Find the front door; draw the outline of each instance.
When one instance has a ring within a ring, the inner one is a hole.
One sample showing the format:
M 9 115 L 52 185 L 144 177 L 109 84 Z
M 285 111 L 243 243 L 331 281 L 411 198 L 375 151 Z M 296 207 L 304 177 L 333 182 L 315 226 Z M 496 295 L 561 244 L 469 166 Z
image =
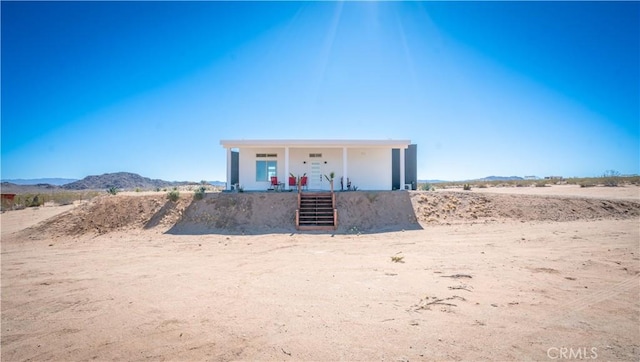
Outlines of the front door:
M 320 162 L 314 161 L 310 163 L 310 170 L 308 180 L 308 190 L 322 190 L 324 185 L 322 170 L 322 163 Z

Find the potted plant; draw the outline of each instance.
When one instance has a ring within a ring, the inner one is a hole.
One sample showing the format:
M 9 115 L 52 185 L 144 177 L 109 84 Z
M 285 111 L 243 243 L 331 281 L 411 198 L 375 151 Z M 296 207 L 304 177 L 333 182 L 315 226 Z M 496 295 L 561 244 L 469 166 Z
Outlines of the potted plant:
M 334 186 L 333 182 L 334 182 L 335 173 L 333 171 L 328 175 L 324 175 L 327 180 L 329 181 L 332 194 L 334 191 Z

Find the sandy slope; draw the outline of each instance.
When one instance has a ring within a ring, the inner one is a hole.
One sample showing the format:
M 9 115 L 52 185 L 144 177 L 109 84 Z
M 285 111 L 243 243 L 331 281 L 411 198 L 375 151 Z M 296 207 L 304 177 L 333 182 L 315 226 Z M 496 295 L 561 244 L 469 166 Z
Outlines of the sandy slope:
M 79 203 L 60 206 L 49 206 L 33 208 L 26 208 L 26 209 L 0 213 L 0 231 L 2 236 L 8 235 L 35 225 L 43 221 L 73 209 Z
M 135 213 L 119 216 L 120 224 L 103 219 L 98 226 L 115 225 L 113 231 L 44 235 L 40 226 L 27 232 L 4 233 L 21 227 L 9 224 L 8 213 L 2 215 L 2 301 L 1 360 L 371 360 L 547 360 L 563 347 L 603 360 L 640 360 L 640 233 L 638 216 L 623 217 L 624 210 L 612 202 L 619 215 L 559 222 L 546 220 L 530 221 L 503 216 L 487 223 L 466 219 L 465 197 L 450 192 L 436 197 L 459 197 L 459 218 L 452 224 L 424 224 L 424 229 L 356 235 L 348 232 L 334 234 L 265 233 L 256 235 L 172 235 L 164 233 L 187 206 L 170 207 L 146 198 L 126 199 Z M 501 200 L 506 195 L 486 195 L 495 212 L 513 203 Z M 78 208 L 72 210 L 75 221 L 87 216 Z M 154 215 L 156 222 L 135 215 Z M 552 204 L 558 198 L 536 198 Z M 391 256 L 402 257 L 402 262 L 392 262 Z

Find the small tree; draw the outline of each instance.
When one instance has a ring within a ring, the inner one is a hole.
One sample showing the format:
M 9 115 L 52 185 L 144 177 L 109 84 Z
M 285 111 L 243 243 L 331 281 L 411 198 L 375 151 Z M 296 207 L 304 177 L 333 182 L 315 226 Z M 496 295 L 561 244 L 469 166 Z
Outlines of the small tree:
M 334 182 L 335 174 L 332 170 L 329 175 L 324 175 L 327 180 L 328 180 L 330 184 L 331 192 L 335 191 L 334 190 Z
M 306 173 L 303 173 L 303 175 L 296 178 L 296 184 L 298 191 L 298 193 L 300 193 L 303 185 L 302 186 L 303 178 L 307 177 L 306 176 Z M 292 174 L 294 173 L 289 174 L 293 177 L 296 177 Z

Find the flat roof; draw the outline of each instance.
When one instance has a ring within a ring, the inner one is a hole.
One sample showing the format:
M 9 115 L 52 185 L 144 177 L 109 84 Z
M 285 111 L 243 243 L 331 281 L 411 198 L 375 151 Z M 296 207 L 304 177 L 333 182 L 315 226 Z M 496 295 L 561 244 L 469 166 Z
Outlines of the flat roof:
M 220 143 L 224 148 L 245 148 L 268 147 L 291 147 L 295 148 L 310 147 L 334 148 L 351 147 L 373 148 L 377 147 L 392 148 L 406 148 L 411 144 L 411 140 L 375 140 L 353 139 L 285 139 L 281 140 L 221 140 Z

